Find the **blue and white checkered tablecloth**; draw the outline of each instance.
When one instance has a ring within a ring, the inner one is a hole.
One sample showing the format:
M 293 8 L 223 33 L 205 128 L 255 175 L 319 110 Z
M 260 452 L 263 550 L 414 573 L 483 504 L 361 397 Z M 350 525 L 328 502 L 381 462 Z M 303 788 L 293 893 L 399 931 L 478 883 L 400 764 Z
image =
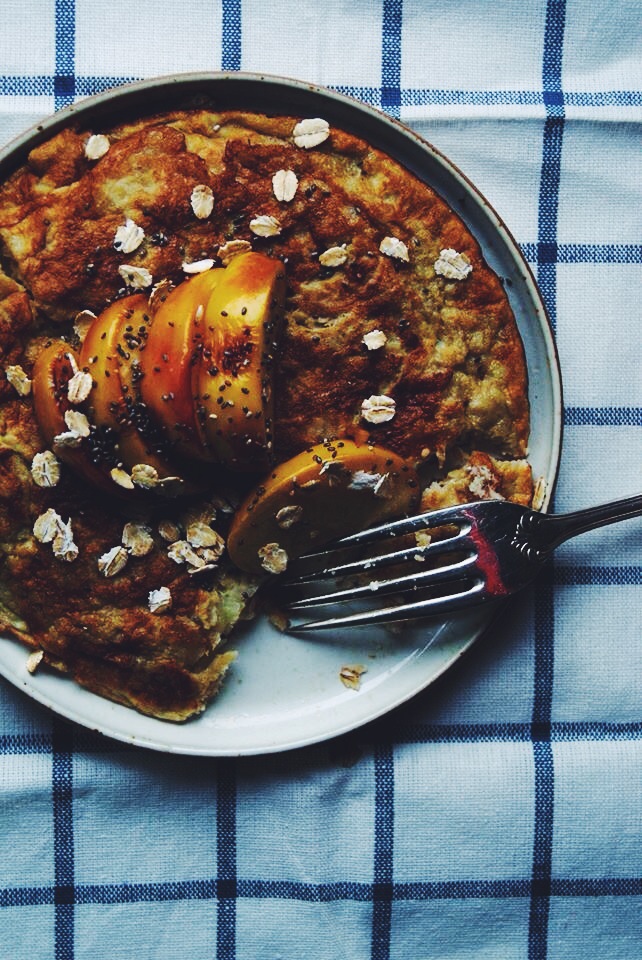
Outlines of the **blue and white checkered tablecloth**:
M 498 627 L 432 687 L 382 720 L 328 743 L 284 755 L 239 759 L 196 759 L 145 752 L 103 739 L 46 712 L 5 682 L 0 683 L 0 960 L 308 960 L 634 960 L 642 955 L 642 750 L 641 523 L 634 521 L 587 535 L 559 549 L 550 571 L 510 609 Z M 0 39 L 0 141 L 4 141 L 71 101 L 135 78 L 198 70 L 245 70 L 297 77 L 347 92 L 406 121 L 447 154 L 480 187 L 511 228 L 539 280 L 556 333 L 565 388 L 563 457 L 554 508 L 561 511 L 640 491 L 642 404 L 640 313 L 642 174 L 642 36 L 640 0 L 323 0 L 2 0 Z

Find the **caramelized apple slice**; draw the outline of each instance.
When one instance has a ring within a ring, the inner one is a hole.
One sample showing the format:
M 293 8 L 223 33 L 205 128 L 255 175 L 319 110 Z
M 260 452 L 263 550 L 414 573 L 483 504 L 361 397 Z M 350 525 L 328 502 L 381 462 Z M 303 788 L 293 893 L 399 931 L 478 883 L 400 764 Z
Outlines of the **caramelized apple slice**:
M 57 442 L 56 438 L 68 436 L 70 432 L 65 416 L 73 407 L 68 396 L 69 384 L 78 369 L 79 360 L 74 350 L 63 340 L 54 340 L 42 350 L 35 361 L 33 375 L 33 389 L 34 407 L 40 431 L 46 444 L 52 447 L 59 459 L 68 464 L 93 485 L 110 493 L 118 492 L 109 474 L 110 467 L 116 465 L 109 442 L 109 436 L 86 438 L 79 439 L 78 445 Z
M 139 386 L 143 402 L 166 436 L 179 453 L 191 459 L 213 459 L 199 426 L 195 408 L 194 385 L 194 370 L 202 348 L 205 312 L 208 301 L 223 272 L 220 268 L 213 268 L 184 281 L 167 295 L 152 317 L 144 349 L 139 358 L 141 376 Z
M 116 301 L 103 310 L 88 330 L 80 354 L 80 366 L 92 375 L 93 385 L 87 404 L 89 418 L 98 429 L 114 430 L 118 437 L 117 443 L 120 460 L 127 471 L 138 465 L 151 466 L 161 480 L 178 475 L 163 454 L 161 439 L 155 434 L 145 407 L 138 397 L 136 383 L 139 376 L 137 360 L 139 347 L 147 335 L 149 316 L 147 298 L 142 294 L 135 294 Z
M 225 269 L 206 306 L 203 351 L 196 369 L 197 414 L 208 442 L 217 459 L 226 466 L 240 470 L 265 470 L 272 461 L 273 359 L 285 295 L 285 271 L 282 262 L 258 253 L 248 252 L 233 259 Z
M 420 488 L 414 467 L 398 455 L 381 447 L 342 439 L 316 445 L 275 468 L 265 481 L 252 492 L 236 513 L 228 538 L 228 554 L 238 567 L 251 573 L 279 572 L 287 560 L 314 549 L 333 539 L 412 511 L 419 504 Z

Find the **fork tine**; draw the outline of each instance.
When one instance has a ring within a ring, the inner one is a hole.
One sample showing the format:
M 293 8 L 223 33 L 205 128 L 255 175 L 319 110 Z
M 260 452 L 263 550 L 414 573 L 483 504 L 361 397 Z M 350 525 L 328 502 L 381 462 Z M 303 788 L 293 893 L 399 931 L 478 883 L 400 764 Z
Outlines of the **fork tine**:
M 425 570 L 379 582 L 375 580 L 365 585 L 321 595 L 308 597 L 291 602 L 286 609 L 295 610 L 334 603 L 390 594 L 400 592 L 404 589 L 429 586 L 435 583 L 461 578 L 470 572 L 477 562 L 476 554 L 471 554 L 455 562 L 429 570 Z
M 287 586 L 303 584 L 325 579 L 331 579 L 341 577 L 355 573 L 361 573 L 408 560 L 417 559 L 421 561 L 435 558 L 445 553 L 450 553 L 461 548 L 466 542 L 466 532 L 462 529 L 456 535 L 444 540 L 436 541 L 425 546 L 416 546 L 393 552 L 374 556 L 320 569 L 289 578 L 284 581 Z M 325 553 L 314 555 L 318 558 L 323 557 L 332 557 L 335 551 L 331 550 Z
M 291 633 L 310 632 L 347 626 L 365 626 L 417 619 L 430 616 L 439 616 L 477 605 L 485 599 L 484 585 L 479 581 L 472 584 L 466 591 L 395 606 L 361 612 L 338 617 L 332 617 L 325 620 L 309 621 L 289 628 Z
M 437 527 L 457 524 L 465 534 L 472 526 L 470 519 L 462 514 L 462 506 L 454 506 L 432 511 L 419 515 L 408 517 L 378 525 L 334 541 L 327 550 L 305 554 L 299 557 L 299 561 L 319 559 L 347 546 L 355 546 L 372 542 L 387 537 L 392 537 Z

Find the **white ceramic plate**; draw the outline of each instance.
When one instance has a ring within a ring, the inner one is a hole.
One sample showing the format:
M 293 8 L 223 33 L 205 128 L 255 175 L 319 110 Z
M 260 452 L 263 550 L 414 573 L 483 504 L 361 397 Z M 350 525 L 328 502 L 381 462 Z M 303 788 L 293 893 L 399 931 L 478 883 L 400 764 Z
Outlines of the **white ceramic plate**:
M 117 739 L 157 750 L 196 755 L 241 755 L 281 751 L 332 738 L 382 715 L 428 686 L 464 652 L 489 623 L 490 611 L 482 610 L 438 624 L 406 626 L 401 632 L 357 630 L 305 639 L 281 634 L 261 619 L 235 635 L 235 647 L 241 652 L 216 700 L 202 716 L 181 726 L 155 720 L 91 694 L 68 679 L 43 670 L 31 675 L 26 671 L 26 649 L 8 638 L 0 638 L 0 673 L 28 695 L 63 716 Z M 236 107 L 322 117 L 361 136 L 399 160 L 438 191 L 461 216 L 482 246 L 486 259 L 504 281 L 523 339 L 528 363 L 532 429 L 529 458 L 536 476 L 545 478 L 550 496 L 556 479 L 561 439 L 561 389 L 556 352 L 545 310 L 530 271 L 506 227 L 473 185 L 440 153 L 407 128 L 372 109 L 340 95 L 289 79 L 236 74 L 193 74 L 149 81 L 113 90 L 65 109 L 18 139 L 0 153 L 0 180 L 23 161 L 29 149 L 77 119 L 97 130 L 126 116 L 176 106 L 211 105 L 217 108 Z M 342 666 L 354 664 L 367 666 L 358 691 L 346 688 L 338 678 Z

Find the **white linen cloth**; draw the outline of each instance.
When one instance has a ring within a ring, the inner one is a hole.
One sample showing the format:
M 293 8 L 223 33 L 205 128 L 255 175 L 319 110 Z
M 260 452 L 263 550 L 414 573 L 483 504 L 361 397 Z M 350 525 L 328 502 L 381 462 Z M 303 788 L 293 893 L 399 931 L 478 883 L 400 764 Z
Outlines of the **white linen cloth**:
M 4 681 L 0 684 L 0 956 L 9 960 L 175 960 L 308 960 L 630 960 L 641 955 L 641 525 L 632 520 L 567 543 L 538 583 L 508 607 L 498 626 L 432 687 L 380 721 L 326 744 L 274 757 L 217 760 L 171 757 L 126 747 L 50 715 Z M 443 151 L 472 179 L 503 217 L 533 266 L 554 324 L 565 388 L 564 443 L 555 507 L 560 512 L 640 491 L 642 388 L 640 338 L 642 80 L 639 3 L 634 0 L 528 0 L 458 0 L 217 0 L 3 0 L 0 39 L 0 139 L 3 143 L 59 107 L 127 80 L 197 70 L 243 70 L 295 77 L 351 94 L 402 119 Z

